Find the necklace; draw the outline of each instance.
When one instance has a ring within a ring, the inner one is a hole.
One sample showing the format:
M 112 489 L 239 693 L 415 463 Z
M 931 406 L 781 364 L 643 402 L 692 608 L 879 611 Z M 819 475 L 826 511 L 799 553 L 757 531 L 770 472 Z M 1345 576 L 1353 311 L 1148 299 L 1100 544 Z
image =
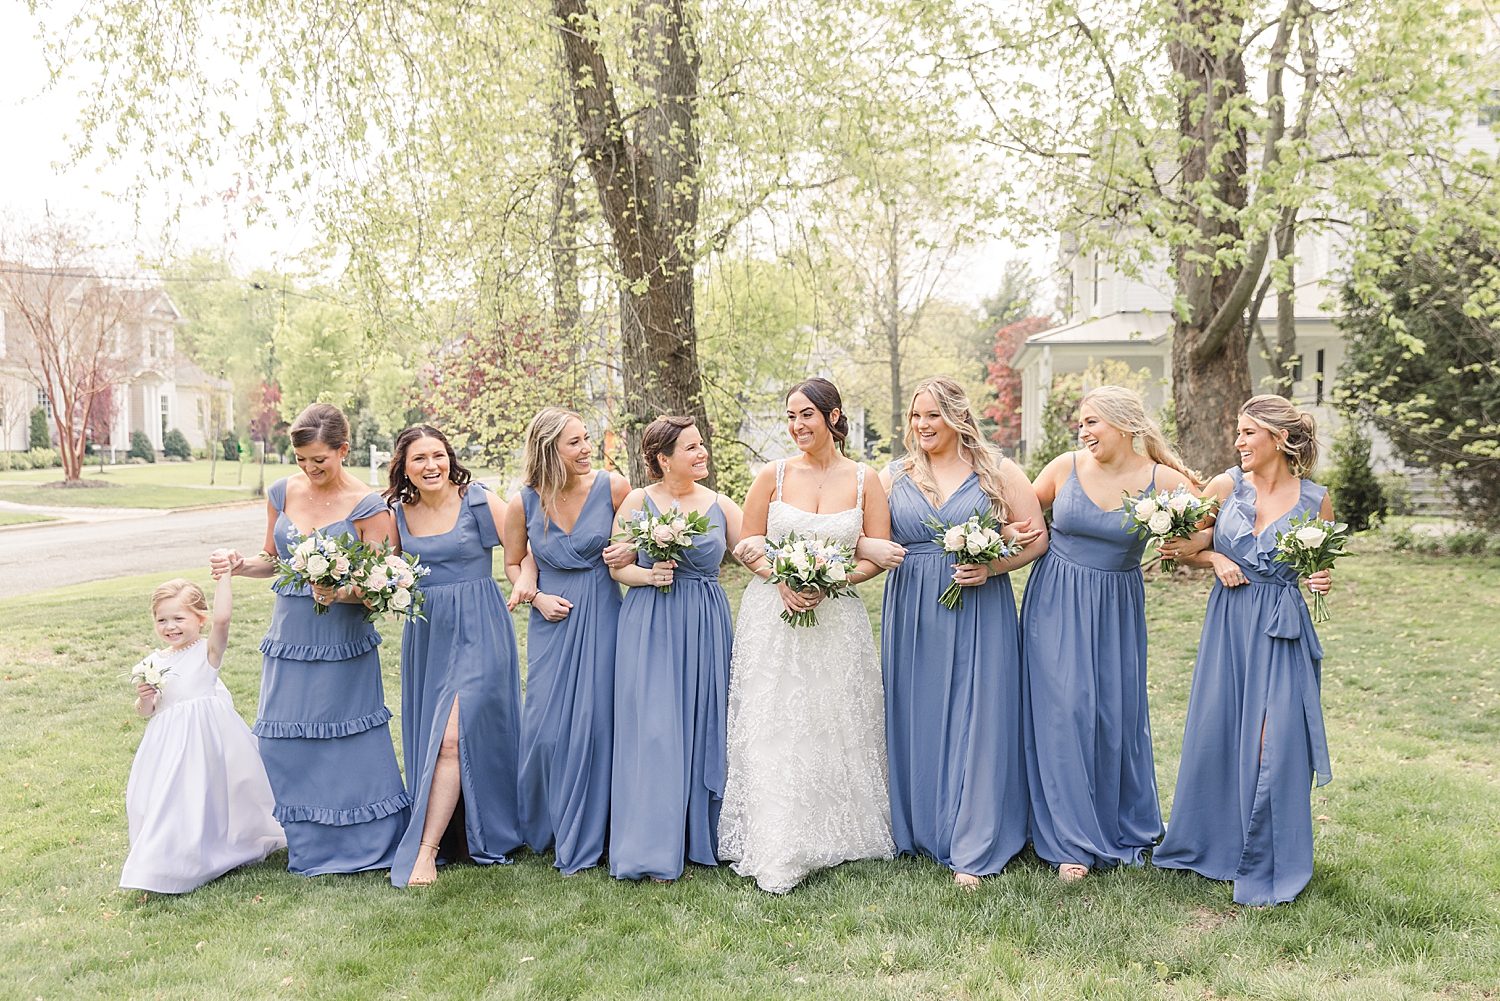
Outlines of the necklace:
M 823 486 L 832 473 L 838 466 L 836 459 L 828 468 L 823 477 L 817 482 L 816 489 L 821 492 Z M 810 463 L 808 467 L 810 472 L 813 470 Z

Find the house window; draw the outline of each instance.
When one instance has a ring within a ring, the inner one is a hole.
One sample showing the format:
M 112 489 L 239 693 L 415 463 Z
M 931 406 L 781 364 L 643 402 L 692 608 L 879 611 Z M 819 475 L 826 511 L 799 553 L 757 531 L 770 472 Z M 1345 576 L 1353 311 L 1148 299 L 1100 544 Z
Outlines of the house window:
M 1092 306 L 1097 307 L 1099 303 L 1099 264 L 1097 254 L 1092 257 Z
M 1323 404 L 1324 386 L 1325 353 L 1324 349 L 1318 349 L 1316 356 L 1316 368 L 1315 403 L 1319 404 Z
M 161 431 L 164 438 L 168 430 L 169 420 L 169 397 L 166 395 L 160 395 Z
M 1298 355 L 1293 357 L 1292 368 L 1292 375 L 1291 377 L 1293 382 L 1300 382 L 1303 377 L 1303 368 L 1301 355 Z
M 47 416 L 50 420 L 54 415 L 52 405 L 49 396 L 46 391 L 42 389 L 37 389 L 37 405 L 44 408 Z

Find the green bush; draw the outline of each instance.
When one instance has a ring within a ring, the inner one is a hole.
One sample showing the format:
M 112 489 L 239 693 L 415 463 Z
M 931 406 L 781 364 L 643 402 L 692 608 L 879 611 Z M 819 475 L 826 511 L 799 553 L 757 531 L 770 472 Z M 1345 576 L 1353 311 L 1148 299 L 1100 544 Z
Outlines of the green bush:
M 1335 436 L 1332 450 L 1333 464 L 1329 485 L 1336 520 L 1347 523 L 1354 532 L 1365 531 L 1385 517 L 1387 510 L 1382 488 L 1370 466 L 1371 443 L 1356 418 L 1348 415 Z
M 223 458 L 228 461 L 239 461 L 241 448 L 239 440 L 232 435 L 227 435 L 222 439 Z
M 1496 557 L 1500 557 L 1500 534 L 1490 535 L 1485 546 L 1485 555 Z
M 37 448 L 24 453 L 17 453 L 14 457 L 18 468 L 24 463 L 28 464 L 30 469 L 43 469 L 60 466 L 60 454 L 57 450 L 50 448 Z
M 174 428 L 165 433 L 163 440 L 163 452 L 165 456 L 189 460 L 193 459 L 193 451 L 190 444 L 183 433 L 179 430 Z
M 51 445 L 49 424 L 45 408 L 39 406 L 31 410 L 29 440 L 31 449 L 49 449 Z
M 1480 555 L 1484 553 L 1489 537 L 1488 533 L 1479 529 L 1469 529 L 1452 532 L 1444 537 L 1443 542 L 1449 552 L 1455 555 Z
M 1407 516 L 1415 513 L 1415 503 L 1408 476 L 1394 470 L 1378 474 L 1376 478 L 1380 486 L 1386 504 L 1388 516 Z
M 139 429 L 131 433 L 131 447 L 128 453 L 129 458 L 140 458 L 149 463 L 156 463 L 156 450 L 145 433 Z
M 1421 555 L 1432 556 L 1443 554 L 1446 550 L 1443 540 L 1436 536 L 1423 534 L 1415 537 L 1413 545 L 1413 551 Z
M 1399 552 L 1412 550 L 1416 542 L 1416 535 L 1410 528 L 1404 527 L 1392 531 L 1389 536 L 1389 543 L 1391 548 Z

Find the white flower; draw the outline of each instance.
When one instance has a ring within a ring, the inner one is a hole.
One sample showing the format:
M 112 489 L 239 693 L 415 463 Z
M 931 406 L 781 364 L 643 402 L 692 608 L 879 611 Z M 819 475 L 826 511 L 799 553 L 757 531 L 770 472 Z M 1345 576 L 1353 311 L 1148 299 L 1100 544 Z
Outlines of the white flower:
M 1002 538 L 1001 534 L 997 531 L 993 529 L 987 529 L 984 533 L 986 543 L 986 547 L 992 546 L 1000 542 Z
M 1328 534 L 1323 528 L 1313 525 L 1309 525 L 1299 529 L 1294 533 L 1296 538 L 1301 544 L 1309 549 L 1316 549 L 1322 545 Z
M 847 572 L 845 566 L 842 562 L 831 562 L 828 567 L 826 573 L 828 580 L 835 582 L 842 582 L 847 580 Z
M 384 569 L 377 566 L 368 576 L 366 583 L 368 589 L 377 591 L 385 589 L 388 583 L 388 578 Z
M 304 554 L 298 553 L 291 561 L 291 566 L 298 571 L 306 570 L 307 559 Z
M 333 568 L 335 575 L 342 577 L 348 574 L 350 567 L 350 562 L 348 558 L 341 554 L 334 559 L 333 564 Z
M 404 570 L 396 577 L 396 583 L 399 588 L 410 588 L 415 582 L 415 576 L 408 570 Z
M 673 519 L 670 526 L 673 531 L 679 533 L 685 531 L 687 526 L 685 520 L 680 517 Z
M 963 525 L 950 527 L 944 534 L 943 539 L 944 549 L 949 552 L 958 552 L 964 548 L 967 534 Z
M 1151 532 L 1157 535 L 1164 535 L 1172 529 L 1172 519 L 1170 514 L 1165 511 L 1158 511 L 1149 517 L 1148 526 Z
M 1170 498 L 1167 505 L 1170 510 L 1180 514 L 1184 512 L 1192 502 L 1193 498 L 1187 493 L 1175 494 Z
M 316 549 L 316 540 L 310 537 L 301 541 L 295 548 L 295 553 L 304 557 L 312 554 Z
M 966 547 L 969 553 L 976 554 L 984 550 L 987 542 L 983 533 L 978 530 L 967 536 Z
M 651 534 L 653 541 L 660 545 L 665 545 L 672 542 L 675 534 L 671 526 L 666 524 L 658 524 L 652 529 Z
M 329 560 L 324 556 L 318 553 L 315 553 L 307 559 L 307 569 L 310 576 L 314 578 L 320 578 L 326 573 L 330 565 Z
M 1149 519 L 1160 510 L 1158 503 L 1152 498 L 1145 498 L 1137 502 L 1134 508 L 1134 513 L 1137 518 L 1143 521 Z
M 392 596 L 390 600 L 390 607 L 398 610 L 404 610 L 410 606 L 412 599 L 409 591 L 399 587 Z
M 407 565 L 406 561 L 399 555 L 395 554 L 390 554 L 385 556 L 383 562 L 388 566 L 399 570 L 405 568 Z

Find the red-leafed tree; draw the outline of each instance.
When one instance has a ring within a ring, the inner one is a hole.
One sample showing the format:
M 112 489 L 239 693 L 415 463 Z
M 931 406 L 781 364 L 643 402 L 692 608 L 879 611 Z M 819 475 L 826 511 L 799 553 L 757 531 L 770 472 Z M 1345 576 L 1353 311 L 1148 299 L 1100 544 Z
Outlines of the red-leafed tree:
M 279 408 L 281 400 L 281 393 L 279 385 L 273 381 L 262 380 L 250 393 L 249 428 L 252 440 L 258 440 L 269 446 L 270 436 L 282 421 Z
M 572 406 L 575 391 L 572 357 L 566 338 L 533 317 L 525 317 L 489 328 L 468 330 L 431 351 L 419 374 L 410 403 L 450 434 L 456 447 L 479 446 L 481 457 L 489 464 L 503 468 L 522 446 L 525 429 L 537 409 L 547 405 Z
M 984 410 L 984 416 L 995 421 L 998 429 L 990 436 L 1001 448 L 1014 448 L 1019 444 L 1021 433 L 1021 403 L 1022 379 L 1021 372 L 1011 367 L 1010 362 L 1027 338 L 1048 329 L 1052 324 L 1048 317 L 1029 317 L 1002 327 L 995 333 L 994 350 L 995 360 L 989 363 L 986 381 L 996 392 L 997 398 Z

